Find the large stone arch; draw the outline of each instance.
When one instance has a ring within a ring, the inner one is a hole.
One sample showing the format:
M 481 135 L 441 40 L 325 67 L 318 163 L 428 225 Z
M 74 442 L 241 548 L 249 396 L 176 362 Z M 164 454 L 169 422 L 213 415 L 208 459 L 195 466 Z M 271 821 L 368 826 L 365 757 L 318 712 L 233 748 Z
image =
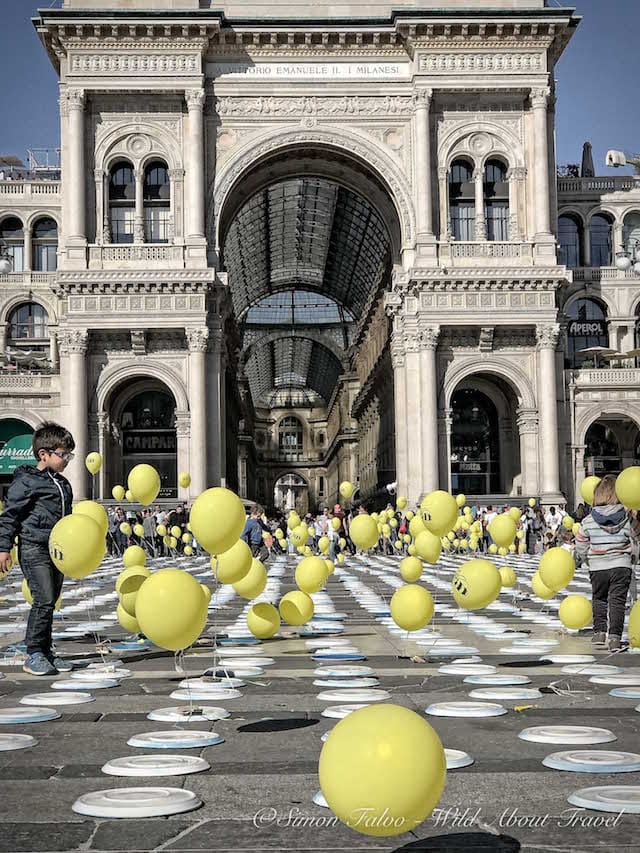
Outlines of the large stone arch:
M 41 414 L 33 411 L 13 408 L 7 408 L 3 407 L 0 420 L 15 420 L 22 421 L 34 430 L 47 420 L 47 418 L 42 416 Z
M 127 380 L 150 378 L 155 379 L 168 387 L 176 401 L 177 412 L 189 412 L 189 405 L 187 389 L 184 381 L 177 372 L 165 364 L 161 364 L 148 360 L 141 360 L 140 363 L 116 365 L 103 371 L 98 380 L 90 404 L 91 411 L 95 413 L 106 413 L 111 396 Z
M 0 303 L 0 322 L 8 322 L 10 314 L 13 310 L 21 305 L 29 303 L 36 303 L 44 307 L 47 312 L 49 325 L 57 325 L 58 321 L 57 311 L 53 302 L 44 291 L 35 290 L 19 294 L 14 294 L 5 301 Z
M 151 122 L 144 121 L 122 123 L 107 131 L 100 137 L 95 150 L 95 166 L 107 173 L 114 162 L 119 159 L 129 160 L 138 169 L 142 163 L 148 162 L 150 157 L 157 157 L 166 160 L 169 169 L 183 169 L 181 149 L 178 139 L 169 130 Z
M 584 445 L 589 427 L 602 418 L 618 417 L 632 420 L 640 431 L 640 403 L 634 401 L 622 402 L 617 401 L 605 402 L 600 401 L 593 404 L 579 413 L 576 420 L 575 435 L 577 445 Z
M 339 153 L 344 157 L 366 167 L 385 189 L 396 213 L 400 229 L 400 241 L 395 240 L 394 253 L 398 258 L 402 249 L 412 245 L 415 241 L 415 214 L 412 189 L 406 176 L 395 161 L 373 138 L 339 127 L 304 129 L 292 126 L 281 129 L 271 129 L 261 137 L 254 137 L 225 163 L 209 188 L 209 205 L 207 213 L 209 243 L 219 250 L 221 243 L 221 214 L 243 176 L 269 157 L 288 150 L 315 147 Z M 345 180 L 344 176 L 334 176 L 335 180 Z M 357 191 L 357 187 L 347 184 Z
M 454 361 L 447 369 L 441 388 L 440 397 L 440 408 L 449 409 L 454 391 L 463 380 L 475 374 L 493 374 L 504 380 L 513 391 L 520 408 L 532 410 L 537 408 L 536 396 L 530 379 L 524 371 L 512 362 L 504 362 L 496 358 L 484 360 L 479 360 L 476 355 L 458 362 Z
M 525 166 L 524 152 L 518 134 L 499 121 L 493 123 L 488 121 L 457 121 L 454 126 L 440 136 L 438 144 L 438 166 L 449 168 L 453 159 L 465 155 L 478 167 L 483 167 L 487 159 L 498 157 L 504 159 L 510 168 Z

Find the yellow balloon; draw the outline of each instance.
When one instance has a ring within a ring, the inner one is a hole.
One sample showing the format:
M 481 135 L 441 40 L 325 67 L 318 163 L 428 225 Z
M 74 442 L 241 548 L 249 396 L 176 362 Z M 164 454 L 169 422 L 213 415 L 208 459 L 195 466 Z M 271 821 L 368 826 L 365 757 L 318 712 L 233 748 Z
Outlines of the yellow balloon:
M 408 511 L 405 513 L 405 517 L 408 522 L 410 522 L 413 518 L 415 515 L 416 514 L 412 511 Z
M 537 571 L 532 577 L 531 585 L 534 593 L 536 595 L 540 598 L 547 600 L 553 598 L 555 594 L 554 590 L 547 587 L 541 579 L 539 571 Z
M 575 562 L 573 557 L 569 551 L 560 547 L 551 547 L 542 556 L 540 560 L 538 571 L 540 578 L 546 587 L 556 592 L 568 585 L 573 578 L 575 571 Z
M 68 577 L 79 579 L 85 577 L 95 570 L 101 563 L 105 553 L 105 543 L 102 531 L 98 523 L 86 515 L 72 513 L 58 521 L 51 531 L 49 539 L 49 553 L 52 560 L 58 569 Z
M 187 648 L 197 639 L 205 626 L 207 617 L 207 608 L 200 584 L 187 572 L 177 569 L 165 569 L 156 572 L 143 583 L 138 592 L 136 603 L 136 618 L 143 633 L 154 643 L 162 648 L 176 651 Z
M 391 599 L 390 606 L 391 617 L 398 626 L 407 631 L 415 631 L 424 627 L 432 619 L 434 610 L 434 603 L 431 593 L 425 588 L 415 584 L 407 584 L 397 589 Z
M 501 586 L 507 588 L 511 588 L 515 585 L 517 581 L 517 577 L 514 569 L 508 566 L 502 566 L 499 570 L 501 581 Z
M 323 746 L 319 763 L 319 777 L 321 789 L 331 810 L 344 824 L 365 835 L 390 836 L 412 831 L 429 816 L 441 798 L 446 781 L 446 760 L 441 741 L 432 727 L 415 712 L 396 705 L 385 704 L 370 706 L 354 711 L 335 725 Z
M 165 525 L 161 524 L 156 527 L 156 533 L 161 537 L 165 537 L 167 534 L 167 529 Z
M 136 618 L 126 611 L 120 602 L 117 607 L 116 613 L 118 621 L 123 628 L 130 633 L 137 634 L 141 632 L 140 626 Z
M 124 522 L 119 525 L 119 529 L 121 533 L 122 533 L 126 536 L 130 536 L 132 531 L 131 527 L 128 522 Z
M 421 560 L 414 556 L 410 556 L 403 559 L 400 564 L 400 572 L 403 579 L 408 583 L 413 583 L 421 578 L 423 568 Z
M 177 547 L 178 542 L 177 538 L 173 536 L 169 536 L 168 538 L 167 536 L 168 541 L 167 544 L 169 548 L 174 549 Z
M 518 546 L 518 553 L 521 554 L 525 554 L 527 551 L 527 547 L 525 543 L 521 542 Z
M 133 532 L 137 537 L 142 538 L 144 535 L 144 529 L 143 525 L 139 524 L 135 524 L 132 529 L 133 529 Z
M 112 495 L 115 501 L 120 501 L 124 500 L 125 496 L 125 491 L 124 487 L 120 485 L 115 485 L 112 490 Z
M 284 538 L 284 534 L 282 530 L 278 527 L 275 532 L 275 535 L 276 539 L 281 540 Z
M 354 490 L 353 484 L 348 481 L 343 481 L 339 487 L 339 491 L 341 496 L 346 499 L 350 499 L 352 497 Z
M 396 501 L 396 507 L 400 510 L 404 510 L 406 507 L 408 502 L 406 497 L 402 496 L 399 496 Z
M 536 499 L 532 497 L 532 498 L 529 499 L 528 502 L 529 507 L 534 508 L 536 505 Z
M 318 592 L 325 584 L 327 577 L 327 567 L 324 560 L 320 557 L 306 556 L 298 565 L 295 572 L 295 581 L 300 590 L 308 594 Z
M 170 531 L 171 535 L 177 539 L 181 538 L 182 532 L 182 531 L 181 527 L 175 525 L 171 527 Z
M 187 472 L 179 472 L 178 479 L 179 486 L 183 488 L 188 488 L 191 482 L 191 475 Z
M 457 549 L 460 545 L 460 541 L 458 538 L 454 538 L 452 541 L 452 546 Z
M 508 514 L 504 513 L 495 517 L 488 526 L 488 531 L 493 540 L 498 546 L 507 548 L 514 540 L 516 532 L 516 525 L 514 519 Z
M 125 549 L 123 556 L 123 563 L 125 567 L 138 566 L 142 566 L 146 565 L 146 553 L 140 546 L 132 545 Z
M 101 468 L 102 464 L 102 455 L 98 452 L 92 452 L 87 455 L 85 461 L 85 465 L 89 472 L 93 475 L 97 474 Z
M 78 502 L 72 509 L 72 513 L 85 515 L 91 517 L 99 526 L 106 538 L 109 524 L 107 513 L 102 505 L 94 501 L 87 500 Z
M 254 636 L 260 639 L 268 639 L 274 636 L 280 628 L 280 617 L 278 611 L 273 605 L 266 603 L 258 603 L 251 608 L 248 613 L 246 619 L 248 629 Z
M 22 594 L 25 599 L 29 604 L 33 605 L 33 598 L 29 586 L 25 577 L 22 582 L 21 588 Z M 55 604 L 55 610 L 60 611 L 62 604 L 62 596 L 60 596 Z
M 498 548 L 498 554 L 501 556 L 506 556 L 508 553 L 508 549 L 505 547 L 502 547 Z
M 560 620 L 564 626 L 570 629 L 577 630 L 585 627 L 591 623 L 593 614 L 591 601 L 584 596 L 572 594 L 568 596 L 561 602 L 558 613 Z
M 393 518 L 391 520 L 390 518 L 389 524 L 391 528 L 395 529 L 398 527 L 398 523 L 397 519 Z
M 295 547 L 303 547 L 309 537 L 309 533 L 308 529 L 305 524 L 301 524 L 291 531 L 290 539 Z
M 488 547 L 488 552 L 493 555 L 497 554 L 498 552 L 498 546 L 494 543 L 493 543 Z
M 284 621 L 291 625 L 302 625 L 309 621 L 313 616 L 314 612 L 314 606 L 313 601 L 308 594 L 300 590 L 293 590 L 282 597 L 279 606 L 279 611 L 280 615 Z
M 116 581 L 116 591 L 118 592 L 120 603 L 125 611 L 131 616 L 135 617 L 136 613 L 135 608 L 136 601 L 139 590 L 143 584 L 151 575 L 150 571 L 145 567 L 141 565 L 125 569 L 118 577 Z
M 591 506 L 593 506 L 594 498 L 594 491 L 596 486 L 600 481 L 601 478 L 596 476 L 589 476 L 583 480 L 580 486 L 580 492 L 584 501 Z
M 572 528 L 572 532 L 574 536 L 577 536 L 581 526 L 579 522 L 575 522 Z
M 496 566 L 488 560 L 476 558 L 462 564 L 453 579 L 452 588 L 453 597 L 459 605 L 465 609 L 473 610 L 482 609 L 496 599 L 500 592 L 502 582 L 500 574 Z
M 205 600 L 205 602 L 208 606 L 212 596 L 212 592 L 210 588 L 206 584 L 200 583 L 201 590 Z
M 193 533 L 200 544 L 211 554 L 220 554 L 228 550 L 237 542 L 244 528 L 246 517 L 244 507 L 241 500 L 231 491 L 225 488 L 215 487 L 205 491 L 194 502 L 190 515 L 190 522 Z
M 519 540 L 523 540 L 525 535 L 523 530 L 518 530 L 516 533 L 516 538 Z
M 330 540 L 325 535 L 319 539 L 318 543 L 318 547 L 321 553 L 328 553 L 330 546 Z
M 188 544 L 191 543 L 192 539 L 192 535 L 189 533 L 184 533 L 181 538 L 181 539 L 184 544 Z
M 237 594 L 246 599 L 251 600 L 257 597 L 264 591 L 267 581 L 267 573 L 265 567 L 259 560 L 252 558 L 251 566 L 247 574 L 238 581 L 233 583 L 233 587 Z
M 189 556 L 193 555 L 193 549 L 190 545 L 186 545 L 183 552 L 185 556 Z
M 403 546 L 401 541 L 400 540 L 396 540 L 394 543 L 394 548 L 399 551 L 403 549 L 402 548 Z
M 327 568 L 327 573 L 328 575 L 332 574 L 335 570 L 335 566 L 333 562 L 329 559 L 325 559 L 324 561 Z
M 130 472 L 127 481 L 128 487 L 136 501 L 146 506 L 148 506 L 155 501 L 159 493 L 161 485 L 160 477 L 158 471 L 151 465 L 144 463 L 136 465 Z
M 349 528 L 349 532 L 351 539 L 356 546 L 362 550 L 366 550 L 375 546 L 378 541 L 379 535 L 376 522 L 370 515 L 364 514 L 359 514 L 353 519 Z
M 337 517 L 333 517 L 331 521 L 332 528 L 336 531 L 340 530 L 341 524 L 341 519 Z
M 417 535 L 427 529 L 424 524 L 420 515 L 416 515 L 409 521 L 409 533 L 414 540 L 417 539 Z
M 135 502 L 135 497 L 133 493 L 130 489 L 127 489 L 125 493 L 125 497 L 128 502 Z
M 562 523 L 565 529 L 572 530 L 575 523 L 574 519 L 568 515 L 565 515 L 562 520 Z
M 309 537 L 314 537 L 315 535 L 315 528 L 312 526 L 308 526 L 307 528 Z
M 615 487 L 618 499 L 627 509 L 640 509 L 640 466 L 631 466 L 623 470 L 617 477 Z
M 465 506 L 466 502 L 466 497 L 465 495 L 461 493 L 456 496 L 456 503 L 459 508 L 461 508 Z
M 453 528 L 456 523 L 458 515 L 458 506 L 455 498 L 447 492 L 440 490 L 435 490 L 425 496 L 421 503 L 421 514 L 423 523 L 431 532 L 437 536 L 443 535 Z
M 312 551 L 310 546 L 305 546 L 302 550 L 303 555 L 306 557 L 312 556 Z
M 521 510 L 517 507 L 511 507 L 508 512 L 508 515 L 517 523 L 520 519 L 522 514 Z
M 640 648 L 640 600 L 637 600 L 631 609 L 629 616 L 628 633 L 630 646 L 633 648 Z
M 345 556 L 343 553 L 339 553 L 337 556 L 337 561 L 339 564 L 343 564 L 345 561 Z
M 391 529 L 390 525 L 386 523 L 382 525 L 381 533 L 386 537 L 390 537 Z
M 426 529 L 419 533 L 415 541 L 417 555 L 426 561 L 431 564 L 436 564 L 440 556 L 442 546 L 441 545 L 440 538 Z
M 289 529 L 292 531 L 296 528 L 301 525 L 301 520 L 299 516 L 296 512 L 291 512 L 288 517 L 287 521 Z

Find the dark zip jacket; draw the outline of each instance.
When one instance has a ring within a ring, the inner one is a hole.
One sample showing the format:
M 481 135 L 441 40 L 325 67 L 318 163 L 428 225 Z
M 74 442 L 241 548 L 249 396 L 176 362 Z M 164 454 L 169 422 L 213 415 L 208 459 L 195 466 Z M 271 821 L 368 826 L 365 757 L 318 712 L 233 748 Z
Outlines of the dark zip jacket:
M 40 470 L 34 465 L 22 465 L 16 469 L 4 503 L 3 511 L 0 517 L 0 552 L 10 552 L 17 534 L 23 543 L 47 545 L 52 528 L 63 517 L 71 513 L 73 496 L 70 482 L 64 476 L 47 470 Z

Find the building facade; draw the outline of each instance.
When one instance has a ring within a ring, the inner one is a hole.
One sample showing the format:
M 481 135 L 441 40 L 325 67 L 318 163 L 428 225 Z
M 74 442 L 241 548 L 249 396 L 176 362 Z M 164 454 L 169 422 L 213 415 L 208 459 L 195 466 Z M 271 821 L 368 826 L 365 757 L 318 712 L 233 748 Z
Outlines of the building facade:
M 625 353 L 635 349 L 640 280 L 615 268 L 613 251 L 640 238 L 640 183 L 635 177 L 556 177 L 554 67 L 578 23 L 571 10 L 545 7 L 543 0 L 351 3 L 337 19 L 333 7 L 286 4 L 179 0 L 66 0 L 62 9 L 42 11 L 34 23 L 60 78 L 62 180 L 0 180 L 0 233 L 14 266 L 0 278 L 0 309 L 6 366 L 0 376 L 5 484 L 19 451 L 6 449 L 45 418 L 59 419 L 73 430 L 79 456 L 98 449 L 106 462 L 93 483 L 78 464 L 72 474 L 75 495 L 106 498 L 136 462 L 153 460 L 162 475 L 164 498 L 190 500 L 208 486 L 225 483 L 249 499 L 303 509 L 335 503 L 341 480 L 355 481 L 362 497 L 385 494 L 390 482 L 413 501 L 437 486 L 476 495 L 572 502 L 585 472 L 619 469 L 636 459 L 640 425 L 640 374 L 633 356 L 607 367 L 581 350 L 602 346 Z M 178 491 L 177 472 L 191 471 L 191 488 Z

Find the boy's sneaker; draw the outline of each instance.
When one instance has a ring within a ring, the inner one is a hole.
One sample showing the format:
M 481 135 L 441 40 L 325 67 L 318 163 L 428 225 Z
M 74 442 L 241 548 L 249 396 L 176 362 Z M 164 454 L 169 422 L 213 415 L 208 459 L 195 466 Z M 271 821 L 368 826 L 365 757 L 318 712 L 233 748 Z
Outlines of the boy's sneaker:
M 615 652 L 622 651 L 623 649 L 621 641 L 621 637 L 616 635 L 609 635 L 608 642 L 608 650 L 611 652 Z
M 35 676 L 43 676 L 56 675 L 58 671 L 42 652 L 36 652 L 27 657 L 23 665 L 23 671 Z
M 595 645 L 606 645 L 606 632 L 594 632 L 591 639 L 591 643 Z
M 71 662 L 68 661 L 59 657 L 49 657 L 48 660 L 57 671 L 58 672 L 71 672 L 74 668 Z

